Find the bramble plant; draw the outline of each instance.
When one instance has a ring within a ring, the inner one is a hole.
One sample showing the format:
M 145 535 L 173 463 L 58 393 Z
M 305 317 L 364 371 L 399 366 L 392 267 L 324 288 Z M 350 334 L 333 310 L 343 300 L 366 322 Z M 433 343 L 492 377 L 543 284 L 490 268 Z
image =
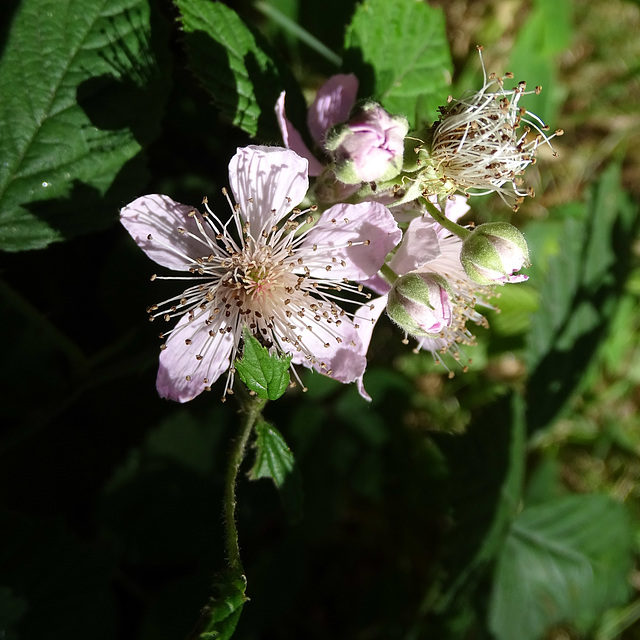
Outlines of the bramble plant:
M 638 483 L 608 478 L 605 491 L 591 478 L 567 490 L 555 426 L 579 414 L 578 394 L 593 393 L 618 371 L 609 361 L 597 378 L 604 348 L 633 326 L 632 249 L 639 215 L 622 186 L 621 153 L 601 172 L 586 201 L 544 197 L 570 150 L 545 122 L 564 118 L 553 64 L 567 41 L 536 48 L 536 29 L 553 44 L 549 2 L 537 0 L 514 45 L 515 73 L 489 74 L 481 45 L 452 59 L 445 10 L 430 2 L 367 0 L 328 7 L 258 0 L 233 8 L 215 0 L 15 0 L 0 62 L 0 245 L 8 258 L 3 298 L 20 319 L 7 328 L 12 376 L 6 406 L 16 425 L 0 443 L 7 473 L 41 465 L 37 496 L 79 495 L 81 505 L 65 504 L 63 520 L 48 522 L 52 509 L 29 497 L 24 514 L 14 493 L 0 518 L 7 540 L 0 552 L 0 639 L 131 639 L 371 638 L 537 640 L 582 637 L 612 640 L 638 618 L 628 581 L 640 525 L 618 490 Z M 636 457 L 640 441 L 604 419 L 607 446 Z M 541 61 L 546 87 L 527 90 L 529 58 Z M 38 296 L 20 278 L 32 261 L 40 273 Z M 158 358 L 141 312 L 145 307 L 161 344 Z M 559 0 L 557 25 L 569 27 L 568 0 Z M 63 427 L 83 423 L 67 444 Z M 42 405 L 31 409 L 33 392 L 43 394 Z M 68 461 L 81 439 L 84 447 L 73 464 Z M 63 451 L 59 464 L 42 451 Z M 37 435 L 54 447 L 36 448 Z M 594 457 L 605 446 L 594 437 Z

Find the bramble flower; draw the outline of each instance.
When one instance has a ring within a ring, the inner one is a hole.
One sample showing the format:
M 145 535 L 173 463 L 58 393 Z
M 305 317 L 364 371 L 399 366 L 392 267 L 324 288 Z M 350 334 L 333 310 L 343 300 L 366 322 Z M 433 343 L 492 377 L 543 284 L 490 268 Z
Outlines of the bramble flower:
M 404 140 L 409 128 L 408 120 L 403 116 L 393 116 L 375 102 L 366 102 L 352 114 L 347 122 L 333 127 L 327 132 L 324 148 L 329 151 L 336 164 L 335 173 L 339 180 L 347 184 L 356 184 L 381 180 L 389 180 L 397 176 L 402 167 L 404 151 Z
M 495 191 L 506 202 L 516 209 L 526 195 L 534 195 L 532 189 L 523 190 L 521 175 L 527 166 L 535 162 L 535 152 L 540 144 L 546 144 L 553 149 L 549 140 L 563 133 L 560 129 L 549 135 L 545 133 L 549 128 L 534 114 L 519 106 L 519 102 L 523 95 L 540 93 L 541 87 L 536 87 L 534 91 L 526 91 L 526 82 L 521 82 L 513 89 L 505 90 L 504 79 L 493 74 L 487 76 L 482 59 L 482 48 L 478 47 L 482 64 L 484 80 L 482 88 L 476 93 L 451 100 L 448 106 L 441 108 L 441 116 L 432 129 L 428 153 L 430 169 L 434 170 L 438 180 L 448 189 L 456 189 L 466 195 L 483 195 Z M 436 181 L 432 178 L 427 190 L 433 189 Z M 505 79 L 512 79 L 514 74 L 506 74 Z M 532 129 L 537 133 L 533 137 L 529 135 Z
M 491 222 L 479 226 L 464 240 L 460 258 L 463 268 L 470 279 L 479 284 L 486 285 L 525 282 L 529 277 L 523 274 L 514 274 L 522 268 L 530 266 L 528 246 L 522 233 L 514 226 L 505 222 Z
M 235 199 L 230 220 L 223 224 L 204 200 L 204 213 L 159 194 L 143 196 L 121 209 L 121 222 L 148 256 L 163 266 L 187 274 L 163 278 L 189 281 L 184 292 L 149 308 L 150 319 L 179 320 L 173 329 L 163 332 L 157 386 L 160 396 L 181 402 L 188 401 L 209 388 L 228 369 L 224 393 L 232 393 L 233 362 L 241 347 L 243 326 L 273 351 L 292 355 L 292 363 L 314 368 L 342 382 L 356 382 L 364 397 L 362 378 L 366 365 L 365 356 L 370 334 L 359 335 L 359 325 L 339 305 L 348 291 L 358 295 L 362 288 L 348 281 L 366 279 L 378 271 L 388 253 L 399 241 L 402 234 L 385 206 L 371 202 L 337 205 L 324 212 L 313 225 L 313 215 L 293 208 L 304 198 L 308 188 L 307 161 L 288 149 L 253 146 L 238 149 L 229 166 L 230 185 Z
M 469 322 L 481 326 L 488 326 L 486 319 L 475 309 L 476 305 L 490 306 L 484 300 L 491 295 L 491 288 L 480 286 L 470 280 L 464 271 L 460 262 L 462 240 L 449 232 L 431 218 L 426 215 L 412 220 L 405 232 L 403 240 L 387 267 L 401 280 L 408 274 L 417 274 L 428 281 L 446 283 L 446 301 L 442 290 L 438 292 L 434 290 L 430 293 L 442 295 L 441 306 L 434 305 L 439 326 L 434 321 L 434 331 L 405 331 L 405 335 L 412 335 L 417 341 L 416 350 L 430 350 L 437 362 L 444 363 L 442 355 L 448 354 L 458 361 L 461 356 L 460 345 L 475 345 L 475 338 L 467 326 Z M 390 285 L 381 286 L 382 279 L 372 280 L 374 290 L 382 296 L 363 306 L 357 317 L 362 323 L 367 319 L 372 326 L 384 310 L 389 300 Z M 445 214 L 447 218 L 454 221 L 464 213 L 461 201 L 447 201 Z
M 347 121 L 350 113 L 355 104 L 358 90 L 358 79 L 352 74 L 339 74 L 331 77 L 321 86 L 307 112 L 307 125 L 312 138 L 317 145 L 319 149 L 324 149 L 326 135 L 329 129 L 335 125 Z M 301 134 L 286 117 L 285 106 L 286 92 L 282 92 L 277 100 L 275 111 L 285 146 L 291 149 L 309 161 L 309 176 L 318 176 L 323 172 L 324 166 L 309 149 L 305 143 Z

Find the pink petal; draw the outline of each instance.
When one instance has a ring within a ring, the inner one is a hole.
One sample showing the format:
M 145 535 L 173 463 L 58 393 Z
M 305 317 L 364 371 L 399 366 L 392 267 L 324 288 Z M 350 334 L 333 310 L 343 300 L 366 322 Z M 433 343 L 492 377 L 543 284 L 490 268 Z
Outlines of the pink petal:
M 380 317 L 385 310 L 388 297 L 384 295 L 367 303 L 360 308 L 355 315 L 354 322 L 359 325 L 358 335 L 365 353 L 368 351 L 374 327 Z M 356 382 L 357 387 L 360 394 L 366 401 L 371 401 L 371 398 L 364 388 L 363 379 L 363 375 L 360 375 Z
M 388 282 L 380 274 L 376 274 L 373 276 L 365 280 L 361 280 L 360 283 L 365 287 L 371 290 L 379 295 L 383 295 L 389 292 L 390 286 Z
M 294 315 L 290 320 L 292 324 L 296 324 L 296 333 L 302 337 L 301 341 L 307 351 L 313 355 L 311 359 L 301 351 L 292 351 L 290 344 L 281 344 L 282 349 L 292 354 L 292 362 L 315 370 L 341 382 L 346 383 L 354 382 L 361 378 L 366 368 L 366 350 L 360 338 L 360 332 L 346 316 L 339 325 L 315 321 L 310 318 L 300 318 Z M 307 325 L 311 326 L 314 331 L 309 331 Z
M 285 106 L 285 98 L 286 92 L 283 91 L 280 95 L 276 104 L 275 111 L 285 146 L 294 151 L 302 157 L 308 160 L 309 164 L 308 172 L 310 176 L 318 176 L 323 170 L 323 166 L 315 157 L 308 148 L 299 132 L 286 117 Z
M 467 197 L 459 195 L 454 195 L 447 198 L 445 208 L 445 217 L 452 221 L 456 222 L 470 210 L 470 207 L 467 203 Z M 438 203 L 438 199 L 436 195 L 432 195 L 427 199 L 439 209 L 440 211 L 441 209 Z
M 209 312 L 204 312 L 190 323 L 187 315 L 183 316 L 166 342 L 166 349 L 161 351 L 156 386 L 161 397 L 183 403 L 191 400 L 219 378 L 229 367 L 234 338 L 232 333 L 223 333 L 215 332 L 212 337 L 209 333 L 211 326 L 204 324 Z M 202 354 L 202 360 L 195 359 L 197 354 Z M 189 339 L 192 344 L 185 344 Z
M 153 194 L 140 197 L 120 210 L 120 221 L 143 251 L 155 262 L 170 269 L 187 271 L 194 263 L 194 258 L 209 254 L 208 244 L 201 238 L 194 220 L 187 215 L 195 208 L 176 202 L 165 195 Z M 178 233 L 178 227 L 192 232 L 197 237 L 184 233 Z
M 439 241 L 433 220 L 427 216 L 413 219 L 405 232 L 403 240 L 398 250 L 389 263 L 392 270 L 398 275 L 403 275 L 419 268 L 425 264 L 437 258 L 441 253 Z
M 249 221 L 252 235 L 257 238 L 263 230 L 268 229 L 288 213 L 303 200 L 309 185 L 307 174 L 308 161 L 291 150 L 279 147 L 249 146 L 238 148 L 229 165 L 229 175 L 231 188 L 243 219 Z
M 323 145 L 326 132 L 334 125 L 348 120 L 350 112 L 356 101 L 358 89 L 358 79 L 352 74 L 339 74 L 328 79 L 318 91 L 315 99 L 308 111 L 308 125 L 311 135 L 319 145 Z
M 346 278 L 359 281 L 367 279 L 377 273 L 384 262 L 386 256 L 400 241 L 402 234 L 393 216 L 386 207 L 376 202 L 364 202 L 355 205 L 349 204 L 338 204 L 325 211 L 308 234 L 304 241 L 305 263 L 314 277 Z M 315 245 L 319 248 L 315 252 L 307 251 Z M 330 266 L 330 275 L 325 269 Z M 344 267 L 340 261 L 345 261 Z

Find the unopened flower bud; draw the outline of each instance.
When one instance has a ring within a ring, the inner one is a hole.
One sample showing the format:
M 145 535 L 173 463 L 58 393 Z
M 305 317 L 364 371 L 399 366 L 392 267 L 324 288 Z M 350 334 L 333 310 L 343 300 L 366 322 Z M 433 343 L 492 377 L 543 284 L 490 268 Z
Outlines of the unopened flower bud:
M 445 278 L 434 273 L 423 273 L 413 272 L 400 277 L 393 285 L 389 293 L 387 307 L 387 313 L 392 320 L 409 334 L 418 337 L 424 337 L 435 336 L 452 324 L 453 310 L 451 299 L 453 295 L 451 288 Z
M 344 183 L 351 184 L 381 180 L 389 180 L 397 176 L 402 167 L 404 150 L 404 140 L 409 128 L 407 119 L 402 116 L 392 116 L 375 102 L 366 102 L 357 110 L 348 122 L 334 127 L 328 133 L 324 146 L 336 163 L 335 175 Z
M 467 276 L 474 282 L 484 285 L 512 283 L 519 283 L 527 280 L 529 276 L 514 273 L 522 268 L 530 266 L 528 246 L 522 233 L 514 226 L 505 222 L 493 222 L 478 226 L 464 241 L 460 255 L 460 259 Z

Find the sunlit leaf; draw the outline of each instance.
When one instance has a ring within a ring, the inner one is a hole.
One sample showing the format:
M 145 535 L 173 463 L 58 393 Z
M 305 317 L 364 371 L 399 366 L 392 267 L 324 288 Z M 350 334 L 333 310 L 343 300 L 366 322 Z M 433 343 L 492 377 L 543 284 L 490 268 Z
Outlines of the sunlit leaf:
M 181 16 L 185 42 L 191 69 L 199 81 L 209 93 L 224 116 L 234 124 L 250 135 L 270 139 L 279 137 L 274 111 L 275 104 L 280 93 L 285 87 L 292 93 L 291 84 L 283 78 L 284 71 L 277 66 L 266 42 L 253 32 L 232 9 L 219 2 L 208 0 L 176 0 Z
M 547 274 L 537 283 L 541 293 L 538 311 L 532 316 L 527 352 L 527 359 L 530 371 L 528 422 L 531 430 L 545 426 L 563 406 L 579 384 L 601 340 L 606 333 L 615 314 L 629 269 L 631 250 L 630 240 L 634 235 L 639 213 L 620 186 L 620 169 L 618 165 L 611 165 L 592 189 L 584 218 L 570 217 L 565 220 L 558 241 L 559 252 L 548 260 Z
M 117 208 L 126 197 L 132 197 L 146 179 L 144 160 L 137 155 L 159 132 L 159 121 L 169 86 L 157 58 L 164 45 L 158 21 L 152 18 L 148 0 L 25 0 L 18 6 L 0 66 L 0 247 L 12 251 L 43 247 L 52 242 L 104 227 L 115 219 Z
M 629 592 L 626 576 L 632 565 L 632 532 L 624 506 L 603 495 L 583 495 L 565 497 L 525 509 L 512 524 L 499 558 L 490 608 L 490 626 L 498 640 L 539 640 L 551 625 L 562 622 L 572 622 L 584 631 L 594 624 L 609 607 L 624 603 Z
M 345 45 L 345 69 L 355 73 L 360 81 L 360 94 L 375 97 L 389 112 L 406 115 L 412 125 L 430 124 L 437 119 L 437 107 L 446 103 L 451 76 L 452 66 L 442 10 L 414 0 L 403 0 L 392 2 L 384 0 L 365 0 L 357 9 L 346 34 Z
M 542 86 L 542 93 L 538 96 L 525 97 L 523 103 L 554 129 L 558 126 L 555 122 L 558 110 L 566 95 L 566 83 L 557 81 L 557 57 L 570 46 L 572 37 L 571 12 L 572 3 L 568 0 L 535 0 L 531 11 L 518 33 L 513 46 L 508 70 L 516 74 L 515 81 L 525 80 L 530 88 L 536 85 Z

